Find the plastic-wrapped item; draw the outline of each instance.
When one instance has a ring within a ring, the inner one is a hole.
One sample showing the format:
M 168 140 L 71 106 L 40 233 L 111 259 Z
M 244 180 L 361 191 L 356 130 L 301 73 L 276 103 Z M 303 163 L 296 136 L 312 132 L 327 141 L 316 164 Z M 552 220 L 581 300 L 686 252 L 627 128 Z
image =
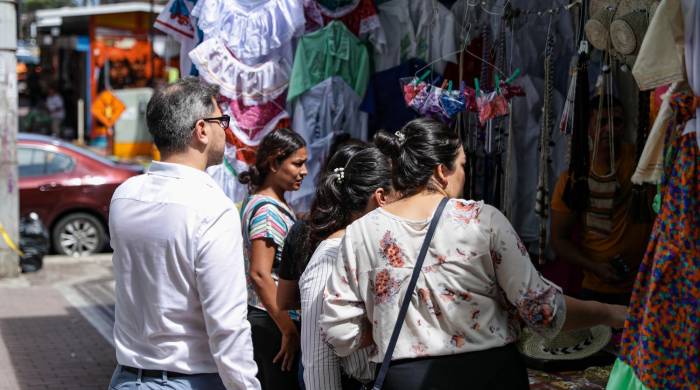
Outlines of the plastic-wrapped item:
M 465 99 L 463 94 L 459 91 L 447 91 L 441 96 L 440 101 L 441 105 L 446 116 L 450 119 L 454 117 L 460 112 L 465 111 Z
M 43 264 L 43 257 L 49 252 L 49 233 L 40 219 L 37 214 L 33 212 L 20 219 L 19 230 L 20 238 L 19 243 L 20 248 L 24 255 L 20 257 L 20 266 L 23 272 L 35 272 L 42 268 Z
M 480 123 L 483 125 L 490 120 L 497 117 L 508 115 L 508 105 L 504 96 L 494 91 L 489 93 L 480 95 L 477 99 L 477 103 Z

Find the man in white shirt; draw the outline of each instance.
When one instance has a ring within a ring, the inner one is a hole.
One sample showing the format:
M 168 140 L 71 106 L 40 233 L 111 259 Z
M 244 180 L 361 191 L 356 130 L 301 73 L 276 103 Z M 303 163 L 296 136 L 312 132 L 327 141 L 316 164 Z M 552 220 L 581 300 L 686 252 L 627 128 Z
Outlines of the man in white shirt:
M 186 78 L 155 92 L 148 104 L 146 118 L 148 127 L 162 156 L 162 162 L 153 162 L 146 174 L 129 179 L 116 190 L 112 198 L 109 221 L 116 287 L 116 312 L 114 336 L 118 364 L 109 388 L 144 390 L 153 389 L 193 390 L 198 389 L 260 389 L 247 316 L 247 298 L 240 221 L 237 209 L 205 171 L 208 166 L 222 163 L 226 129 L 230 118 L 222 114 L 216 102 L 219 88 L 194 78 Z

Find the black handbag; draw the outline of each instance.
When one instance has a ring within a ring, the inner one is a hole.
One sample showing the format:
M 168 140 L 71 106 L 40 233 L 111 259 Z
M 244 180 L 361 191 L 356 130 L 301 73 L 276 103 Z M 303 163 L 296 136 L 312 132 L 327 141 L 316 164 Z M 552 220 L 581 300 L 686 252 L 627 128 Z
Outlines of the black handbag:
M 391 363 L 392 357 L 412 296 L 416 286 L 417 280 L 431 241 L 441 216 L 449 199 L 444 197 L 439 204 L 429 226 L 428 231 L 421 247 L 418 257 L 414 266 L 413 272 L 402 303 L 383 361 L 373 384 L 369 387 L 373 390 L 381 390 L 389 368 Z

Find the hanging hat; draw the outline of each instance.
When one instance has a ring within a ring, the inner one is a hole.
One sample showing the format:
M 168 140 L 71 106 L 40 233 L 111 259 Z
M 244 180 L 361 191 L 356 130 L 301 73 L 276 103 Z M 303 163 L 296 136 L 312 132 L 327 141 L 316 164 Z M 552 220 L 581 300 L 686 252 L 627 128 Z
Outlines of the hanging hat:
M 518 346 L 520 353 L 530 359 L 547 361 L 560 360 L 577 360 L 587 358 L 599 352 L 608 344 L 611 339 L 612 333 L 611 328 L 606 326 L 597 326 L 592 328 L 566 332 L 562 331 L 555 338 L 548 340 L 532 332 L 528 332 L 521 337 Z
M 610 27 L 617 10 L 616 5 L 610 5 L 599 8 L 594 14 L 592 11 L 590 19 L 586 23 L 584 28 L 587 38 L 593 47 L 600 50 L 606 50 L 610 48 Z
M 618 17 L 610 24 L 610 33 L 612 44 L 617 51 L 623 55 L 636 55 L 638 52 L 649 24 L 650 14 L 649 10 L 645 9 L 638 9 Z

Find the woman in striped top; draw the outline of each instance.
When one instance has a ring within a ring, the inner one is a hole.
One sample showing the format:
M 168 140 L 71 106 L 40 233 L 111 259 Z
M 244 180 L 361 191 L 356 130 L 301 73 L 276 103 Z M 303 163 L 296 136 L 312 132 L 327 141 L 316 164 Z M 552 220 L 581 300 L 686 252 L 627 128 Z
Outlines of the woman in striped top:
M 376 147 L 364 145 L 349 145 L 340 149 L 330 160 L 325 173 L 318 185 L 308 221 L 311 247 L 316 249 L 299 280 L 300 297 L 303 316 L 301 338 L 303 373 L 304 382 L 307 390 L 346 390 L 359 388 L 359 381 L 367 382 L 373 379 L 374 366 L 369 364 L 367 349 L 362 349 L 344 358 L 339 358 L 327 344 L 322 341 L 319 320 L 323 304 L 323 292 L 337 259 L 338 249 L 347 225 L 364 214 L 387 203 L 392 195 L 390 162 Z
M 281 129 L 264 136 L 257 152 L 255 165 L 240 176 L 240 181 L 249 186 L 251 195 L 244 202 L 241 215 L 245 249 L 245 263 L 248 286 L 248 319 L 251 325 L 255 361 L 258 366 L 258 377 L 263 389 L 298 389 L 297 375 L 299 339 L 298 326 L 299 317 L 297 312 L 280 310 L 276 303 L 276 295 L 279 265 L 285 237 L 297 218 L 286 203 L 284 196 L 285 192 L 298 190 L 307 172 L 306 164 L 307 152 L 303 138 L 292 130 Z

